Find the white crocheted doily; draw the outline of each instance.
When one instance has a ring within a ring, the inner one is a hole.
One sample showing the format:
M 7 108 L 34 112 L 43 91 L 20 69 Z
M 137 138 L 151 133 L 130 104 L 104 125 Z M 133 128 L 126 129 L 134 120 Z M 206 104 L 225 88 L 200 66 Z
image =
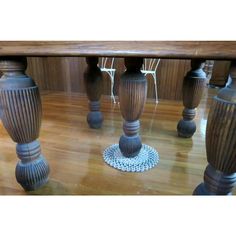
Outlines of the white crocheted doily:
M 123 156 L 119 148 L 119 144 L 114 144 L 105 149 L 104 154 L 103 152 L 104 161 L 111 166 L 122 171 L 133 172 L 142 172 L 150 169 L 157 165 L 159 161 L 159 156 L 156 150 L 148 145 L 142 144 L 142 147 L 138 155 L 134 157 L 128 158 Z

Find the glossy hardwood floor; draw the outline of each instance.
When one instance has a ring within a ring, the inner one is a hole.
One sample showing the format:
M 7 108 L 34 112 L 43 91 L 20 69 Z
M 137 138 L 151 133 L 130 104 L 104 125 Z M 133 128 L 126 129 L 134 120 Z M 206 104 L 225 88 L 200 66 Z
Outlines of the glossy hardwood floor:
M 106 194 L 133 195 L 173 195 L 178 194 L 191 195 L 193 190 L 202 180 L 204 170 L 206 166 L 205 137 L 205 130 L 208 112 L 212 96 L 218 91 L 214 89 L 206 90 L 196 117 L 197 131 L 192 139 L 177 138 L 176 125 L 181 116 L 183 107 L 181 102 L 163 100 L 156 106 L 154 101 L 147 101 L 141 120 L 141 134 L 143 142 L 157 149 L 160 156 L 160 161 L 157 167 L 144 173 L 124 173 L 110 167 L 103 162 L 102 153 L 107 146 L 118 142 L 122 129 L 122 120 L 118 104 L 113 104 L 108 97 L 102 97 L 102 111 L 104 115 L 104 123 L 101 130 L 91 130 L 86 123 L 87 105 L 87 99 L 84 95 L 76 94 L 69 96 L 59 92 L 43 92 L 42 97 L 44 111 L 40 138 L 43 153 L 49 162 L 51 168 L 50 179 L 47 185 L 33 192 L 25 192 L 15 180 L 15 167 L 17 160 L 15 153 L 15 145 L 10 139 L 2 125 L 0 125 L 0 194 L 28 194 L 59 195 L 63 194 L 94 195 Z

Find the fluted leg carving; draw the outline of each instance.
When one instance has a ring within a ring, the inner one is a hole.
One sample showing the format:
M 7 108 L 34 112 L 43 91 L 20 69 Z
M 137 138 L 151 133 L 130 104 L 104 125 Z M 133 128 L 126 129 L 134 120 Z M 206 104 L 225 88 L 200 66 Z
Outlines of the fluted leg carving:
M 235 185 L 236 181 L 236 60 L 231 63 L 230 75 L 232 79 L 232 83 L 219 91 L 218 95 L 214 97 L 213 101 L 208 117 L 207 127 L 206 134 L 206 143 L 207 159 L 209 164 L 205 171 L 204 176 L 204 183 L 201 184 L 195 189 L 194 194 L 199 195 L 227 195 L 231 194 L 232 189 Z
M 102 73 L 99 67 L 97 66 L 98 62 L 98 58 L 96 57 L 87 57 L 86 60 L 88 66 L 84 74 L 84 79 L 86 91 L 89 101 L 89 107 L 90 111 L 87 116 L 87 121 L 90 127 L 90 128 L 94 128 L 96 129 L 101 127 L 102 125 L 103 120 L 103 116 L 101 112 L 100 111 L 100 100 L 102 93 L 103 86 Z
M 121 113 L 124 119 L 123 129 L 124 133 L 120 138 L 119 147 L 123 155 L 127 157 L 131 157 L 136 156 L 139 152 L 142 146 L 141 139 L 138 133 L 140 127 L 139 118 L 143 111 L 144 105 L 146 100 L 147 90 L 147 84 L 145 76 L 141 73 L 140 69 L 143 62 L 143 58 L 125 58 L 125 65 L 127 69 L 121 77 L 120 83 L 119 92 L 120 105 Z
M 185 108 L 184 107 L 183 114 L 183 119 L 179 121 L 178 125 L 177 126 L 178 136 L 187 138 L 192 137 L 196 130 L 196 125 L 193 119 L 195 119 L 194 118 L 196 114 L 196 108 L 199 104 L 202 96 L 203 91 L 206 81 L 206 75 L 204 71 L 203 70 L 204 65 L 204 61 L 199 59 L 192 59 L 191 64 L 191 69 L 187 74 L 184 79 L 183 84 L 183 104 Z
M 125 62 L 126 70 L 122 75 L 120 80 L 119 89 L 119 94 L 120 108 L 122 116 L 124 120 L 123 125 L 124 134 L 120 137 L 119 144 L 114 144 L 105 149 L 103 156 L 106 163 L 115 168 L 123 171 L 134 172 L 142 172 L 150 169 L 157 165 L 159 160 L 159 156 L 155 149 L 145 144 L 142 144 L 141 139 L 139 135 L 139 131 L 140 125 L 139 119 L 143 111 L 144 105 L 146 100 L 147 90 L 147 82 L 145 77 L 140 70 L 143 62 L 143 58 L 125 58 Z
M 47 162 L 41 153 L 40 144 L 36 139 L 38 138 L 41 124 L 41 117 L 42 113 L 41 102 L 38 88 L 35 84 L 33 80 L 24 74 L 27 65 L 26 58 L 22 57 L 0 57 L 0 70 L 4 73 L 0 80 L 0 96 L 1 118 L 4 126 L 11 137 L 17 144 L 17 149 L 16 147 L 17 155 L 20 160 L 16 167 L 16 178 L 19 184 L 26 190 L 34 190 L 46 183 L 48 181 L 49 167 Z

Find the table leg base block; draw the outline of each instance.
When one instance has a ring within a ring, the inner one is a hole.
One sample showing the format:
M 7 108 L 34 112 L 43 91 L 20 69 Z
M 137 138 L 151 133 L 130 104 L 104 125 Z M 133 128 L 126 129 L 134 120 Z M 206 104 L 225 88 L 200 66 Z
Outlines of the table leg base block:
M 197 195 L 208 196 L 206 195 L 210 196 L 215 195 L 217 194 L 210 192 L 205 188 L 205 184 L 204 183 L 200 183 L 202 184 L 199 184 L 196 188 L 193 193 L 193 195 Z M 230 193 L 226 194 L 223 195 L 232 195 L 231 191 Z
M 105 149 L 105 150 L 103 154 L 104 161 L 109 165 L 115 168 L 116 169 L 127 172 L 143 172 L 152 168 L 158 164 L 159 160 L 159 155 L 157 151 L 153 148 L 147 145 L 143 144 L 141 149 L 138 155 L 134 157 L 127 157 L 123 156 L 119 148 L 119 144 L 114 144 Z
M 194 121 L 192 120 L 180 120 L 177 126 L 178 136 L 180 137 L 187 138 L 191 138 L 195 132 L 196 130 L 196 125 Z
M 18 163 L 16 167 L 15 173 L 17 181 L 26 191 L 30 191 L 35 190 L 39 188 L 48 182 L 49 171 L 49 166 L 45 158 L 41 155 L 40 158 L 34 161 L 24 164 L 26 163 L 18 162 Z

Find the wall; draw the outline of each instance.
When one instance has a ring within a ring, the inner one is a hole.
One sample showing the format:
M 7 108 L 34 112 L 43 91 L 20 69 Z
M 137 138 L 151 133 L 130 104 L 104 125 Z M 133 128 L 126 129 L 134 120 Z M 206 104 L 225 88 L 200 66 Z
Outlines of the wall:
M 85 58 L 71 57 L 27 57 L 28 67 L 26 73 L 35 80 L 41 90 L 45 90 L 64 91 L 68 93 L 73 92 L 78 92 L 83 93 L 85 92 L 83 80 L 83 73 L 86 67 Z M 184 77 L 190 66 L 190 60 L 174 60 L 162 59 L 158 68 L 158 95 L 160 99 L 181 100 L 182 98 L 182 82 Z M 218 86 L 224 86 L 228 77 L 230 62 L 228 61 L 215 61 L 214 64 L 210 84 Z M 125 68 L 123 64 L 123 59 L 118 58 L 115 62 L 116 73 L 114 93 L 117 94 L 119 81 L 121 75 Z M 153 82 L 150 76 L 148 78 L 148 98 L 155 98 L 155 92 Z M 110 94 L 110 82 L 108 76 L 104 73 L 104 94 Z
M 210 81 L 210 84 L 215 86 L 224 87 L 228 79 L 228 77 L 230 66 L 230 61 L 214 61 L 214 64 L 212 73 L 212 77 Z
M 28 63 L 27 74 L 33 78 L 42 90 L 56 90 L 68 92 L 79 92 L 83 93 L 85 92 L 83 80 L 83 73 L 86 67 L 85 58 L 71 57 L 28 57 Z M 172 60 L 162 59 L 159 64 L 157 76 L 158 76 L 158 95 L 160 99 L 180 100 L 182 97 L 182 83 L 184 76 L 190 67 L 190 60 Z M 119 81 L 120 76 L 125 69 L 123 63 L 123 59 L 119 58 L 115 60 L 115 64 L 116 72 L 114 93 L 117 94 Z M 148 75 L 148 98 L 155 98 L 155 94 L 154 85 L 152 79 Z M 110 81 L 107 75 L 104 73 L 104 94 L 110 94 Z

